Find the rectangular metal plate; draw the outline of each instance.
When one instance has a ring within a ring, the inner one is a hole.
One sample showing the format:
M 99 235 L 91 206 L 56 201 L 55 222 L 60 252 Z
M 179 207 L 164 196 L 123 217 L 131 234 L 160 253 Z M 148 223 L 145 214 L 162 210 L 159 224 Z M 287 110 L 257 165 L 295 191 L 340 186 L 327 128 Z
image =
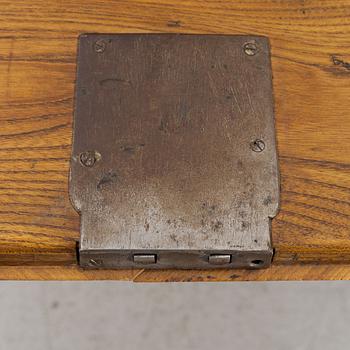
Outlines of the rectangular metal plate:
M 83 267 L 112 268 L 138 267 L 153 268 L 229 268 L 233 267 L 260 268 L 270 266 L 272 255 L 269 221 L 277 214 L 279 199 L 279 187 L 274 125 L 271 67 L 268 38 L 256 36 L 155 34 L 129 34 L 107 35 L 88 34 L 80 36 L 78 59 L 73 144 L 70 179 L 70 194 L 73 205 L 81 215 L 80 263 Z

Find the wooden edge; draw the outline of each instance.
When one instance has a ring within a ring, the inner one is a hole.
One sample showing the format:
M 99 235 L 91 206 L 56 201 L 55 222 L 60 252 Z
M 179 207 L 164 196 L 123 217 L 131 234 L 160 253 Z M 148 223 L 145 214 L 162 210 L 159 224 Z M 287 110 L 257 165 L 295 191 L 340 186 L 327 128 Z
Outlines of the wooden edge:
M 28 267 L 24 266 L 8 267 L 0 267 L 0 280 L 35 280 L 39 281 L 50 280 L 111 280 L 141 282 L 195 282 L 253 281 L 301 281 L 324 280 L 350 280 L 350 265 L 341 264 L 337 265 L 277 265 L 265 270 L 156 270 L 84 270 L 76 266 L 57 266 L 53 267 L 35 266 Z

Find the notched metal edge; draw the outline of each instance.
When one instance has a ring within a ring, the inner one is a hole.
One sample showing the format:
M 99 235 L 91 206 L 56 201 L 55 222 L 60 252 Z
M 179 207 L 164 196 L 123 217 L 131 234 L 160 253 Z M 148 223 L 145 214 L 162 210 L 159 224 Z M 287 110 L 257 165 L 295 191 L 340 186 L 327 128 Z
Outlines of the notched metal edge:
M 203 251 L 193 250 L 184 250 L 180 251 L 172 250 L 95 250 L 80 250 L 80 266 L 84 268 L 93 269 L 119 269 L 136 268 L 159 269 L 211 269 L 224 268 L 261 269 L 268 268 L 271 264 L 273 253 L 273 248 L 265 250 L 222 251 L 208 250 Z M 231 255 L 230 263 L 217 265 L 211 264 L 209 260 L 211 255 Z M 155 263 L 150 264 L 148 263 L 143 264 L 139 262 L 134 262 L 134 256 L 139 255 L 155 255 Z
M 71 146 L 72 144 L 69 166 L 69 171 L 68 192 L 68 196 L 72 206 L 80 215 L 81 211 L 81 206 L 74 190 L 74 185 L 72 179 L 73 166 L 73 162 L 76 161 L 74 153 L 75 151 L 74 147 L 75 143 L 75 129 L 77 109 L 78 91 L 79 91 L 78 80 L 79 62 L 79 58 L 81 53 L 80 46 L 82 40 L 88 37 L 88 34 L 79 34 L 77 42 L 77 61 L 75 71 L 75 83 L 74 90 L 73 113 L 72 127 L 71 142 Z
M 276 109 L 275 104 L 274 85 L 273 83 L 274 79 L 272 63 L 271 48 L 271 43 L 269 37 L 265 36 L 267 48 L 267 52 L 269 65 L 270 79 L 269 78 L 272 103 L 272 109 L 273 125 L 272 138 L 274 150 L 274 161 L 276 165 L 276 174 L 275 178 L 277 183 L 276 188 L 277 190 L 275 196 L 276 196 L 275 207 L 272 214 L 268 214 L 270 229 L 270 242 L 273 247 L 272 240 L 272 221 L 278 214 L 281 208 L 281 184 L 280 163 L 279 158 L 277 133 L 276 122 Z

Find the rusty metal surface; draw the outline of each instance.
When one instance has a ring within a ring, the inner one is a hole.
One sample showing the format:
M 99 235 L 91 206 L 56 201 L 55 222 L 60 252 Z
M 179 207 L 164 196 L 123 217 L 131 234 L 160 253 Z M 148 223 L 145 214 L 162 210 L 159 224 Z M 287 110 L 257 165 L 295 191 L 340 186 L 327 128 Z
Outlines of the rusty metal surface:
M 274 125 L 272 83 L 268 38 L 264 37 L 217 35 L 137 34 L 100 35 L 89 34 L 80 36 L 79 45 L 73 144 L 70 179 L 70 194 L 73 205 L 81 214 L 80 262 L 82 266 L 107 268 L 140 267 L 143 260 L 146 268 L 202 268 L 235 267 L 262 268 L 270 265 L 272 254 L 270 231 L 270 220 L 277 214 L 279 199 L 279 187 Z

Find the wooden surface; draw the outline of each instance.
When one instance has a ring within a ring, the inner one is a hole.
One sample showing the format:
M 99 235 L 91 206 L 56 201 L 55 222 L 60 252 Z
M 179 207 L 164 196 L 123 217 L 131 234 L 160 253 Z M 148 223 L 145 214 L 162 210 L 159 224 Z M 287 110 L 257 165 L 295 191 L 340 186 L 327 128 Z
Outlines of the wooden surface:
M 291 265 L 274 265 L 270 269 L 254 270 L 187 270 L 161 270 L 157 271 L 133 270 L 109 270 L 103 271 L 91 270 L 89 271 L 80 269 L 75 266 L 53 266 L 49 267 L 43 266 L 26 266 L 14 267 L 12 266 L 0 267 L 0 280 L 12 279 L 17 280 L 117 280 L 139 282 L 204 282 L 227 281 L 270 281 L 301 280 L 306 281 L 323 279 L 328 280 L 350 280 L 350 265 L 325 264 L 317 265 L 308 264 L 299 266 Z
M 155 281 L 184 280 L 350 279 L 350 224 L 350 1 L 183 1 L 105 1 L 99 0 L 69 1 L 4 1 L 0 0 L 0 200 L 0 279 L 118 279 Z M 76 242 L 79 237 L 79 218 L 70 205 L 67 188 L 72 126 L 72 115 L 77 36 L 84 32 L 164 32 L 254 34 L 269 36 L 271 42 L 277 134 L 282 186 L 281 212 L 273 222 L 273 241 L 276 252 L 273 269 L 261 272 L 227 271 L 162 271 L 157 273 L 144 271 L 120 271 L 88 272 L 76 268 Z

